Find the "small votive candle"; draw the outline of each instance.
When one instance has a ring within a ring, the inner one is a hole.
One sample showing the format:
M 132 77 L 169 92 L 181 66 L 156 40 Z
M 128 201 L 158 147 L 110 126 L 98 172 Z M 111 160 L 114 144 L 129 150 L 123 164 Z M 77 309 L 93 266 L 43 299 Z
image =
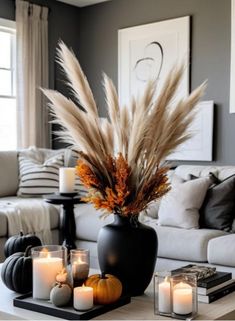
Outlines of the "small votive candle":
M 61 167 L 59 170 L 59 192 L 62 193 L 73 193 L 75 189 L 75 180 L 76 172 L 75 168 L 69 167 Z
M 89 250 L 82 249 L 78 249 L 76 250 L 71 250 L 70 253 L 71 258 L 72 274 L 73 281 L 74 287 L 77 287 L 82 285 L 87 278 L 89 274 Z
M 93 306 L 93 289 L 92 287 L 80 286 L 82 287 L 78 287 L 74 288 L 74 302 L 73 300 L 74 309 L 81 311 L 85 311 L 91 309 Z

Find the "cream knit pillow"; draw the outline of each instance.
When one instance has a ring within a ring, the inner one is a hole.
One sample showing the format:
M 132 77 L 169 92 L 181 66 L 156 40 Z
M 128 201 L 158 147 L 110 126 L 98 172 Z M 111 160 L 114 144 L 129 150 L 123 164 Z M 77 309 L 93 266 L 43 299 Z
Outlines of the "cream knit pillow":
M 184 182 L 179 179 L 177 183 L 176 179 L 171 190 L 167 195 L 163 197 L 160 204 L 158 216 L 159 216 L 158 224 L 163 225 L 176 227 L 188 229 L 199 228 L 199 210 L 204 200 L 207 191 L 212 182 L 211 177 L 204 177 Z

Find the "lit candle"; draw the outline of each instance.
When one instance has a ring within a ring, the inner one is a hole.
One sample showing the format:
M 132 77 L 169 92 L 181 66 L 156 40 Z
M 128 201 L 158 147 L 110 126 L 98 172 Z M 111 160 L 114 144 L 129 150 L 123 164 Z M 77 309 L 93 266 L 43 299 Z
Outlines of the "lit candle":
M 83 311 L 91 309 L 93 306 L 93 288 L 84 286 L 80 287 L 78 287 L 74 288 L 74 308 L 77 310 Z
M 173 311 L 174 313 L 184 315 L 192 313 L 193 305 L 193 297 L 192 288 L 189 284 L 181 282 L 174 286 L 173 293 Z
M 72 193 L 74 192 L 75 180 L 75 168 L 63 167 L 59 169 L 59 189 L 60 193 Z
M 79 258 L 77 260 L 72 263 L 72 272 L 74 284 L 74 286 L 82 285 L 87 277 L 88 277 L 89 271 L 89 264 L 83 261 Z
M 171 296 L 170 291 L 171 293 L 170 281 L 169 283 L 167 276 L 164 281 L 159 284 L 158 295 L 158 306 L 159 312 L 167 313 L 171 313 Z
M 33 298 L 37 299 L 41 299 L 48 300 L 50 297 L 50 292 L 56 280 L 56 275 L 61 271 L 63 267 L 63 263 L 62 258 L 56 257 L 51 257 L 47 249 L 43 249 L 40 253 L 39 257 L 33 259 Z

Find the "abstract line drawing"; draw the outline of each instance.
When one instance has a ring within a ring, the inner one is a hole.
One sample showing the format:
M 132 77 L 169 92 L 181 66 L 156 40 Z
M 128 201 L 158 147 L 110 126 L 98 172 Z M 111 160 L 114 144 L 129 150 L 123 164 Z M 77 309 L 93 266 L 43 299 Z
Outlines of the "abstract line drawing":
M 151 46 L 155 46 L 159 48 L 160 54 L 160 58 L 158 62 L 154 57 L 149 56 L 145 56 L 137 60 L 133 69 L 133 71 L 136 75 L 136 79 L 143 82 L 147 82 L 149 79 L 158 80 L 160 76 L 162 69 L 164 58 L 164 53 L 162 45 L 157 41 L 153 41 L 146 45 L 145 48 L 144 52 Z M 141 66 L 145 66 L 146 70 L 146 74 L 144 75 L 139 72 L 139 66 L 141 69 Z M 158 72 L 156 73 L 153 67 L 154 65 L 159 67 L 158 68 Z

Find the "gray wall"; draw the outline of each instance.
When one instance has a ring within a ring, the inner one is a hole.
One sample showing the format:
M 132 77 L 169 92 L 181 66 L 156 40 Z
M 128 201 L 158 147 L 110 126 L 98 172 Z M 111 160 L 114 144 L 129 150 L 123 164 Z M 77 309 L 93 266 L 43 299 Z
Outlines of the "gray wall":
M 93 89 L 96 99 L 99 105 L 101 115 L 105 115 L 105 107 L 101 83 L 101 75 L 103 71 L 109 75 L 114 81 L 117 86 L 118 73 L 117 72 L 118 50 L 118 42 L 117 33 L 118 29 L 188 15 L 192 16 L 191 51 L 191 86 L 192 90 L 204 80 L 208 78 L 208 86 L 205 99 L 210 100 L 214 100 L 216 105 L 215 122 L 214 147 L 214 159 L 217 164 L 231 164 L 235 165 L 235 114 L 229 114 L 229 80 L 230 58 L 230 0 L 114 0 L 95 6 L 83 8 L 80 12 L 80 44 L 79 55 L 81 63 Z

